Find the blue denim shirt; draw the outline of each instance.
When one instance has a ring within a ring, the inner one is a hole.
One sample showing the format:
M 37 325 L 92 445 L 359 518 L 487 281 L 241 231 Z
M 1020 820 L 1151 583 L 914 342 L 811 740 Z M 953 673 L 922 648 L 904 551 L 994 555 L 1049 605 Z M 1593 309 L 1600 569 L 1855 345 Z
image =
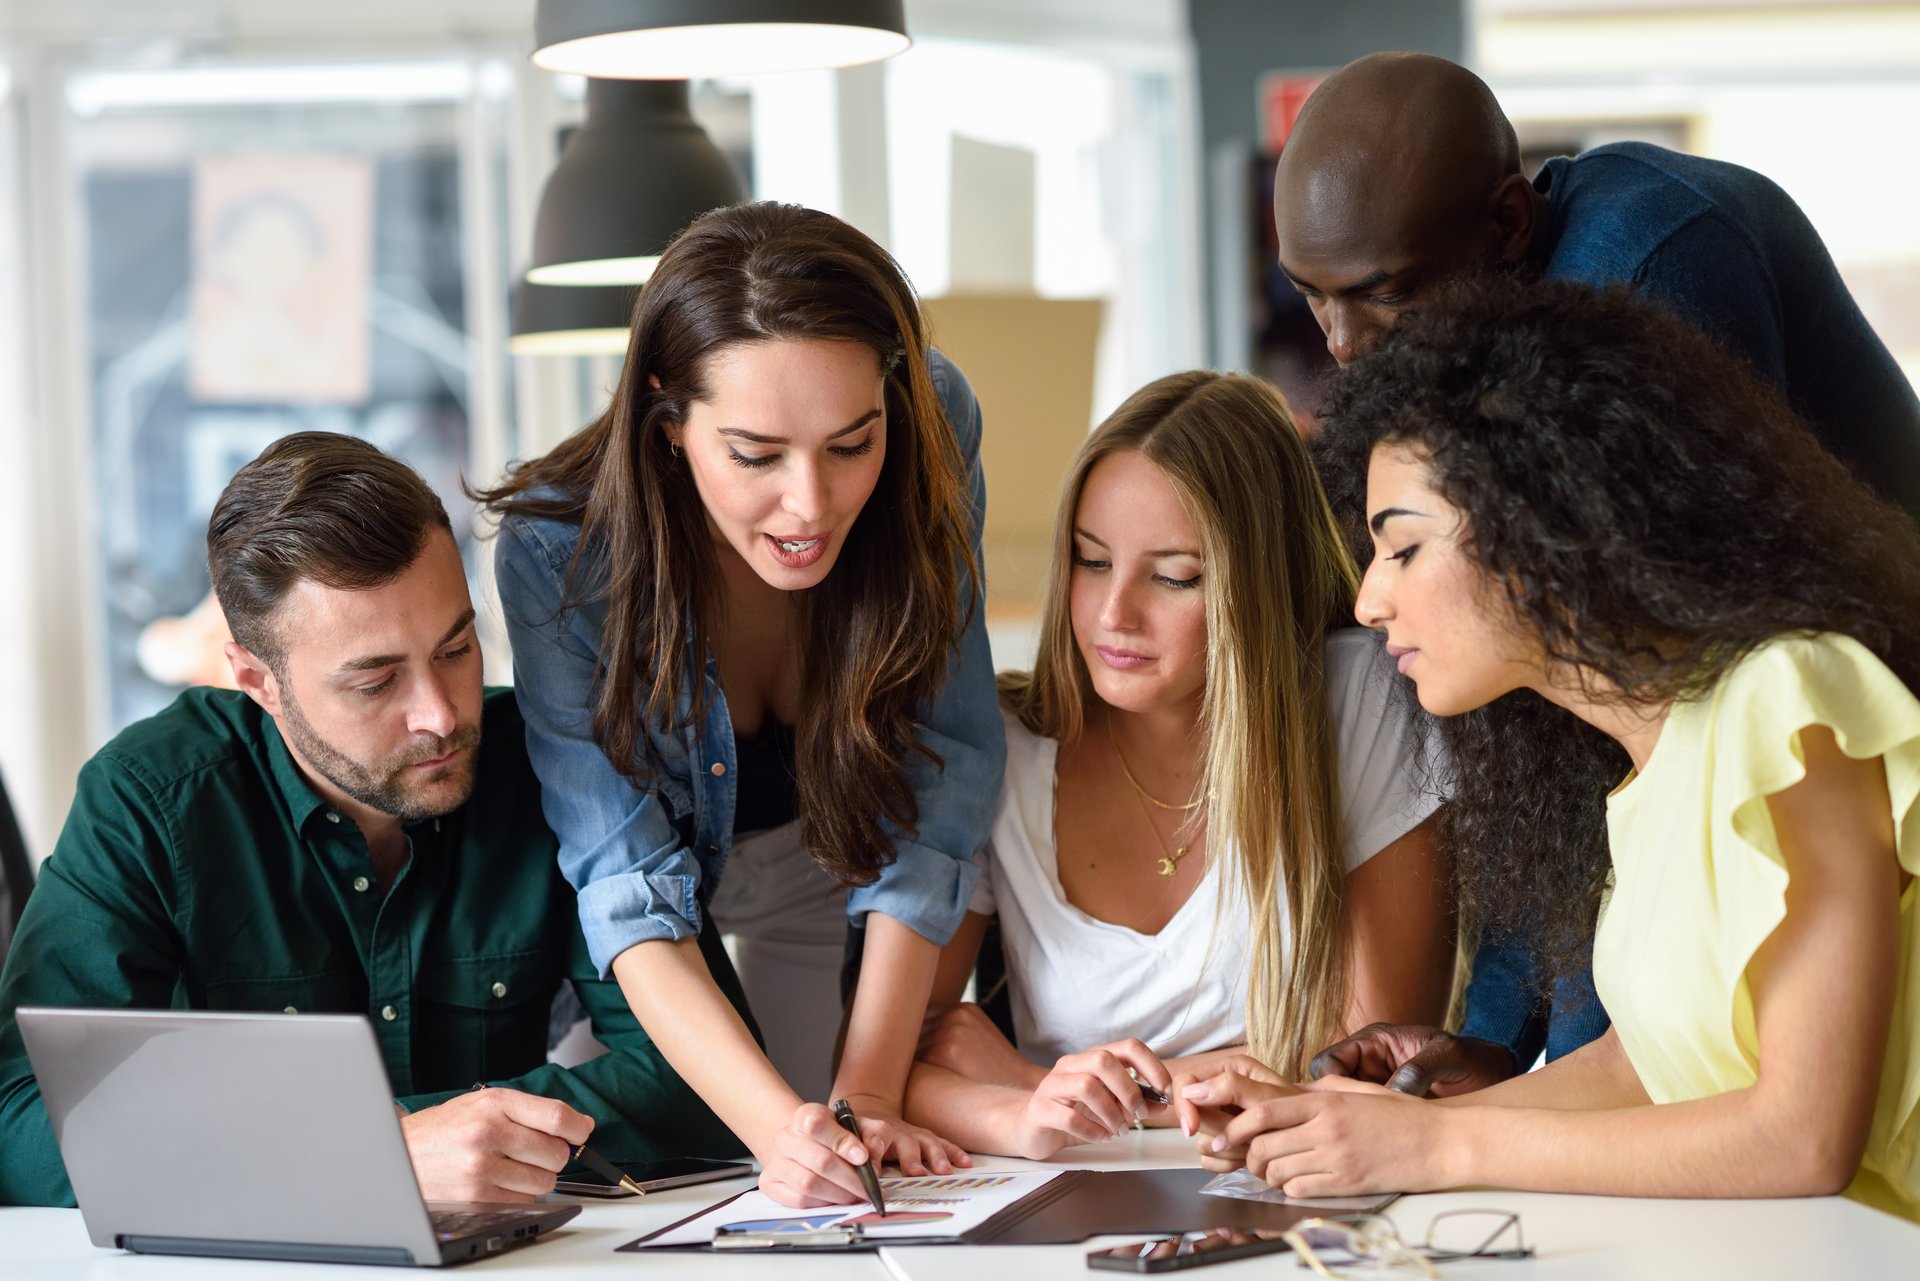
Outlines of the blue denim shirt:
M 605 975 L 618 954 L 641 941 L 698 935 L 703 904 L 724 872 L 732 842 L 737 780 L 733 727 L 712 654 L 697 655 L 707 707 L 699 722 L 670 730 L 650 727 L 653 775 L 639 783 L 616 771 L 591 735 L 594 673 L 607 611 L 605 601 L 561 611 L 567 575 L 581 532 L 575 523 L 515 515 L 503 521 L 494 565 L 515 662 L 517 692 L 547 820 L 559 839 L 559 866 L 577 892 L 583 930 L 594 962 Z M 981 604 L 976 604 L 951 656 L 947 684 L 921 718 L 918 737 L 944 764 L 911 754 L 905 773 L 918 804 L 917 831 L 896 836 L 894 857 L 874 884 L 850 891 L 846 910 L 856 921 L 875 910 L 943 945 L 960 924 L 979 874 L 971 856 L 984 845 L 998 798 L 1006 752 Z M 979 458 L 982 425 L 979 406 L 964 376 L 939 352 L 931 352 L 931 377 L 968 464 L 973 511 L 972 548 L 978 562 L 985 493 Z M 682 715 L 693 703 L 690 689 L 678 701 Z
M 1465 1001 L 1467 1014 L 1460 1034 L 1505 1045 L 1514 1053 L 1517 1069 L 1525 1072 L 1541 1054 L 1550 1062 L 1606 1034 L 1611 1021 L 1596 993 L 1590 967 L 1558 977 L 1544 1002 L 1539 996 L 1540 974 L 1527 941 L 1507 934 L 1484 938 L 1476 952 Z
M 1787 194 L 1764 176 L 1736 165 L 1628 141 L 1548 161 L 1534 182 L 1549 203 L 1547 277 L 1600 285 L 1625 284 L 1669 307 L 1743 357 L 1804 414 L 1827 449 L 1851 467 L 1861 480 L 1920 520 L 1920 396 L 1860 311 L 1812 224 Z

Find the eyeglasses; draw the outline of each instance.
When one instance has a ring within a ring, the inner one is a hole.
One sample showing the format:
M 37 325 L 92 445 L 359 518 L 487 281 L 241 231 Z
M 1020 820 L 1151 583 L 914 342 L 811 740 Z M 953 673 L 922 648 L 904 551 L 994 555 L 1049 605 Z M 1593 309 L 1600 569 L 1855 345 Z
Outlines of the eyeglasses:
M 1334 1268 L 1376 1270 L 1402 1268 L 1413 1270 L 1434 1281 L 1440 1281 L 1432 1263 L 1464 1259 L 1521 1259 L 1531 1257 L 1534 1251 L 1525 1244 L 1518 1214 L 1491 1210 L 1457 1210 L 1434 1216 L 1419 1247 L 1406 1245 L 1392 1222 L 1379 1214 L 1306 1219 L 1282 1234 L 1303 1265 L 1331 1281 L 1340 1281 L 1343 1275 Z

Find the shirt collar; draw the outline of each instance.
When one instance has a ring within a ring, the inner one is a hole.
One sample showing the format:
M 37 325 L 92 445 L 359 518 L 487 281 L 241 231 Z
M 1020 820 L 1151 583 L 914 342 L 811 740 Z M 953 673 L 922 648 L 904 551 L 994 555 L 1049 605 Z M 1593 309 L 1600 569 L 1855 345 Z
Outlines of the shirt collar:
M 283 799 L 296 830 L 302 830 L 315 813 L 329 807 L 327 801 L 315 790 L 291 755 L 274 717 L 263 713 L 267 750 L 274 781 Z
M 324 810 L 332 813 L 332 805 L 315 790 L 288 749 L 275 718 L 263 712 L 262 717 L 273 778 L 284 801 L 296 831 L 302 831 L 315 814 Z M 404 823 L 403 828 L 410 833 L 425 830 L 441 833 L 445 820 L 454 816 L 450 814 L 434 818 L 415 820 Z

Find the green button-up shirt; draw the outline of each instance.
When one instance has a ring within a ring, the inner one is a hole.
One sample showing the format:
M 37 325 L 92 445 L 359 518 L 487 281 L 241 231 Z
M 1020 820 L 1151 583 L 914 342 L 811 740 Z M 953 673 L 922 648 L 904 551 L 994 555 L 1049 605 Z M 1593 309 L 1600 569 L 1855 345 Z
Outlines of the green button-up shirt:
M 573 891 L 560 876 L 511 690 L 487 693 L 474 795 L 451 815 L 408 824 L 409 861 L 383 892 L 361 831 L 308 785 L 270 717 L 238 693 L 196 690 L 119 735 L 84 767 L 63 833 L 44 866 L 0 975 L 0 1203 L 72 1205 L 72 1193 L 13 1014 L 19 1005 L 363 1013 L 372 1023 L 398 1103 L 416 1111 L 483 1081 L 555 1097 L 596 1118 L 593 1147 L 616 1162 L 738 1153 L 741 1146 L 669 1066 L 634 1018 L 616 983 L 599 979 L 580 932 Z M 609 1054 L 568 1070 L 547 1063 L 550 1009 L 563 981 L 571 983 Z M 712 971 L 744 1009 L 730 968 L 713 937 L 702 938 Z

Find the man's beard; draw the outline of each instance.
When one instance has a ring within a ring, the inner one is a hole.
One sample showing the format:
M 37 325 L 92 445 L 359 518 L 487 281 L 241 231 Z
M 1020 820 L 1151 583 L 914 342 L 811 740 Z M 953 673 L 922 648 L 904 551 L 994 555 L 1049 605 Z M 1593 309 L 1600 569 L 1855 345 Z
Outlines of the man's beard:
M 456 728 L 451 735 L 419 742 L 372 767 L 361 764 L 322 739 L 303 715 L 291 694 L 283 685 L 282 713 L 278 724 L 308 764 L 348 796 L 371 808 L 409 822 L 440 817 L 464 804 L 473 789 L 476 751 L 469 750 L 465 756 L 416 780 L 408 777 L 409 767 L 459 749 L 477 749 L 481 734 L 480 723 Z M 464 771 L 455 796 L 450 800 L 429 801 L 414 795 L 416 790 L 449 777 L 453 771 Z

